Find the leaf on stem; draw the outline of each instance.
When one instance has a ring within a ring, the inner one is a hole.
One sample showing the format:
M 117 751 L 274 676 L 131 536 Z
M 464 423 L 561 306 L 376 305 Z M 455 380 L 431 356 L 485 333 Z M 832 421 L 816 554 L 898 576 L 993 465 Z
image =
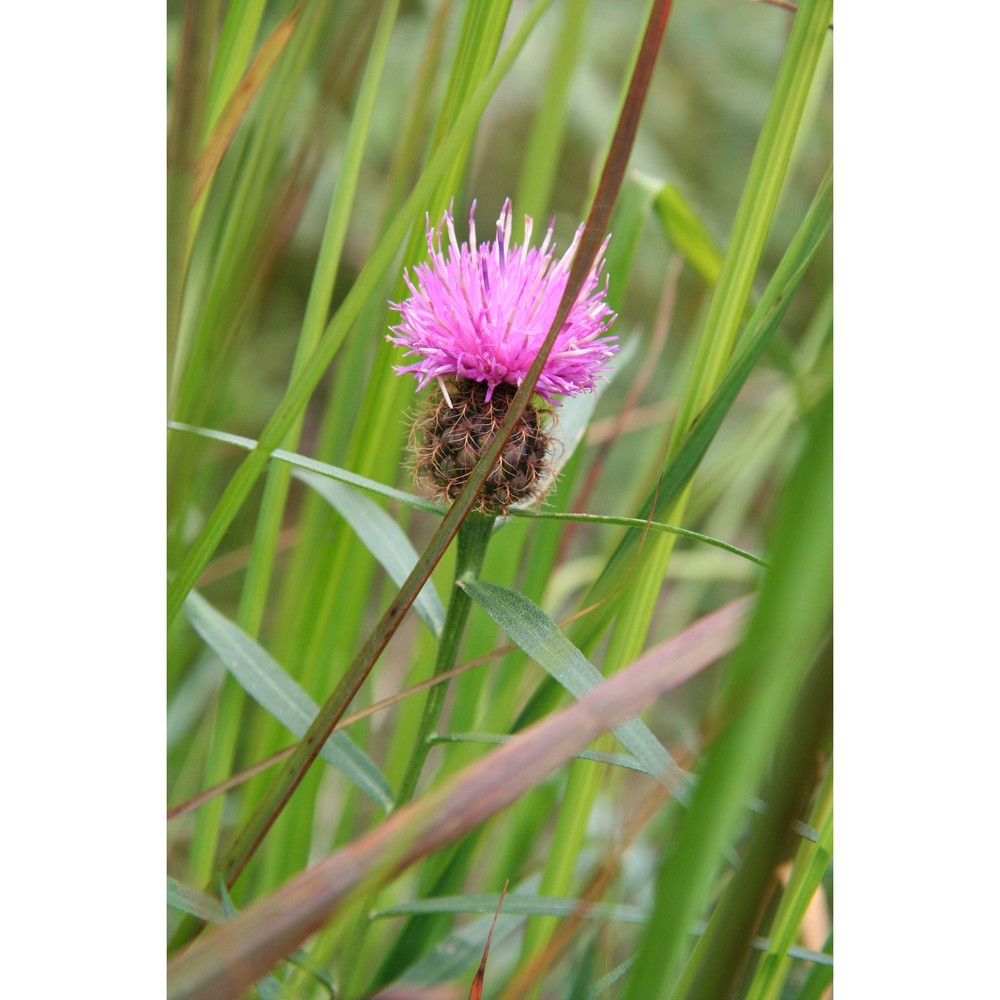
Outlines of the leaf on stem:
M 185 608 L 193 627 L 218 656 L 226 668 L 253 699 L 297 736 L 303 736 L 316 714 L 318 707 L 274 659 L 245 632 L 219 612 L 196 592 L 192 590 L 185 603 Z M 369 756 L 363 752 L 345 732 L 334 732 L 319 751 L 322 758 L 341 772 L 386 811 L 392 808 L 393 798 L 390 786 Z

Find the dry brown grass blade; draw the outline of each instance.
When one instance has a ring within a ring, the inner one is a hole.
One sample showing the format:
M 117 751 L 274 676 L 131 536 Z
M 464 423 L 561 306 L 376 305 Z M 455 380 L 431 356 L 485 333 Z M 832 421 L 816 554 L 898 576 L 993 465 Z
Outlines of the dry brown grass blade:
M 195 165 L 192 203 L 197 201 L 215 172 L 238 127 L 256 95 L 279 59 L 292 35 L 302 12 L 301 2 L 279 24 L 263 44 L 227 103 L 211 134 L 207 139 Z
M 359 893 L 368 893 L 416 861 L 465 835 L 559 768 L 597 736 L 616 727 L 657 698 L 730 651 L 739 640 L 748 611 L 748 599 L 738 600 L 699 620 L 668 643 L 650 651 L 586 697 L 529 728 L 467 768 L 438 789 L 399 811 L 383 824 L 301 874 L 224 926 L 208 934 L 170 962 L 170 1000 L 224 1000 L 235 997 L 295 948 Z

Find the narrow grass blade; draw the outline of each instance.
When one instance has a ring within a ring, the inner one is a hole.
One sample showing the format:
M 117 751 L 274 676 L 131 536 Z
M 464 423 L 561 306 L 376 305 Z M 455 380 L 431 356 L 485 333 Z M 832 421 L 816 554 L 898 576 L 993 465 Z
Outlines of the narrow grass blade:
M 303 736 L 316 715 L 317 707 L 309 697 L 263 649 L 232 622 L 220 614 L 196 592 L 191 591 L 185 606 L 192 625 L 215 652 L 240 685 L 266 710 L 297 736 Z M 386 811 L 393 807 L 393 795 L 387 781 L 370 758 L 344 732 L 334 732 L 319 751 L 322 758 L 341 772 Z
M 651 915 L 648 908 L 630 904 L 611 903 L 523 894 L 511 894 L 504 897 L 503 910 L 505 916 L 547 916 L 559 918 L 580 917 L 591 921 L 647 924 Z M 479 894 L 419 899 L 378 910 L 370 914 L 373 920 L 418 914 L 461 913 L 487 914 L 495 912 L 500 897 L 496 894 Z M 816 962 L 827 966 L 832 965 L 832 958 L 828 954 L 788 943 L 785 954 L 793 960 Z M 756 936 L 752 941 L 753 950 L 766 951 L 772 948 L 772 941 Z M 690 934 L 701 936 L 706 931 L 703 924 L 695 923 L 690 930 Z
M 282 20 L 261 47 L 227 104 L 202 149 L 195 166 L 192 199 L 197 200 L 214 174 L 238 127 L 256 95 L 279 59 L 297 25 L 302 9 L 301 2 L 287 17 Z
M 250 56 L 263 16 L 266 0 L 247 0 L 243 3 L 227 7 L 215 55 L 210 82 L 206 123 L 207 129 L 212 129 L 240 81 Z
M 167 905 L 173 908 L 196 917 L 207 922 L 217 924 L 224 923 L 227 917 L 219 901 L 196 889 L 168 876 L 167 881 Z
M 532 518 L 540 520 L 550 520 L 625 526 L 643 530 L 673 534 L 683 538 L 704 543 L 735 555 L 763 568 L 767 567 L 766 561 L 754 554 L 717 538 L 677 526 L 665 524 L 657 521 L 607 515 L 580 513 L 566 513 L 542 510 L 513 510 L 509 512 L 511 516 Z
M 298 471 L 293 474 L 320 495 L 340 513 L 397 586 L 401 586 L 412 571 L 419 558 L 411 543 L 397 523 L 372 501 L 332 479 L 308 471 Z M 445 621 L 445 610 L 432 581 L 428 580 L 414 601 L 414 609 L 435 637 L 440 637 Z
M 309 457 L 278 449 L 271 453 L 271 458 L 287 463 L 291 466 L 357 487 L 401 503 L 411 508 L 441 515 L 447 509 L 425 498 L 398 490 L 352 472 Z M 252 439 L 218 431 L 170 421 L 171 429 L 193 433 L 252 451 L 258 446 L 259 442 Z
M 188 238 L 191 220 L 190 204 L 194 181 L 194 170 L 204 122 L 214 26 L 221 6 L 220 0 L 208 0 L 202 3 L 190 3 L 185 6 L 181 51 L 177 73 L 177 84 L 173 96 L 167 144 L 167 248 L 167 345 L 168 375 L 175 365 L 186 271 Z
M 647 767 L 636 757 L 624 754 L 593 751 L 582 751 L 574 757 L 581 759 L 607 764 L 647 774 L 651 774 Z M 471 743 L 487 745 L 501 745 L 509 741 L 512 737 L 507 735 L 483 733 L 450 733 L 445 735 L 432 737 L 429 742 L 436 744 L 459 743 Z
M 298 875 L 266 899 L 249 908 L 228 925 L 204 935 L 170 963 L 170 1000 L 226 1000 L 232 998 L 297 946 L 343 906 L 374 889 L 422 857 L 456 841 L 545 779 L 600 734 L 615 728 L 687 677 L 719 658 L 735 644 L 739 635 L 738 616 L 729 606 L 699 621 L 670 641 L 670 648 L 654 658 L 645 656 L 594 691 L 490 753 L 429 794 L 394 813 L 380 826 Z
M 770 930 L 771 946 L 759 964 L 746 995 L 746 1000 L 779 1000 L 789 969 L 784 955 L 793 942 L 809 906 L 822 882 L 832 858 L 833 846 L 833 767 L 830 763 L 810 820 L 821 828 L 817 843 L 800 845 L 790 879 L 784 890 Z
M 632 956 L 617 966 L 609 973 L 593 984 L 588 994 L 588 1000 L 594 1000 L 602 994 L 611 986 L 623 977 L 634 965 L 635 957 Z
M 557 176 L 560 152 L 566 127 L 569 90 L 575 66 L 581 55 L 584 32 L 590 0 L 569 0 L 564 5 L 563 18 L 558 36 L 554 40 L 552 57 L 544 92 L 528 138 L 524 153 L 515 201 L 520 211 L 535 219 L 543 218 L 551 203 L 551 193 Z
M 681 253 L 696 272 L 707 284 L 714 285 L 718 279 L 722 266 L 722 255 L 704 224 L 675 184 L 663 184 L 657 192 L 653 204 L 672 244 Z
M 507 633 L 508 637 L 578 699 L 604 684 L 605 678 L 562 633 L 552 619 L 526 597 L 508 588 L 463 577 L 457 584 Z M 648 771 L 673 791 L 687 776 L 647 726 L 640 719 L 632 719 L 614 730 L 621 743 L 637 757 Z

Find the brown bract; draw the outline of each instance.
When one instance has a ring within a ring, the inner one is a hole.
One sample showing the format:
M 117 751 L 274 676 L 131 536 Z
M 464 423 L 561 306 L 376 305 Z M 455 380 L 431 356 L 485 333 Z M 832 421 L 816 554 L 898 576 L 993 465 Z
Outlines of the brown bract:
M 517 388 L 506 384 L 497 386 L 487 401 L 487 383 L 457 378 L 447 382 L 447 398 L 440 387 L 435 387 L 415 422 L 411 439 L 415 476 L 440 499 L 451 502 L 457 497 L 480 457 L 484 454 L 507 415 Z M 495 466 L 490 472 L 478 497 L 477 508 L 486 514 L 499 514 L 517 503 L 539 499 L 548 468 L 552 439 L 545 425 L 552 419 L 550 413 L 529 404 L 511 434 Z

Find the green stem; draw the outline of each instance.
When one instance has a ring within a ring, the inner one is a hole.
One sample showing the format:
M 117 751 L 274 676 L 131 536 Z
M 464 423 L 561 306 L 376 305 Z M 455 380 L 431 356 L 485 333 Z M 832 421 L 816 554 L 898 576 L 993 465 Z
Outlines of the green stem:
M 429 738 L 436 730 L 449 684 L 441 683 L 432 687 L 428 693 L 409 765 L 403 778 L 396 802 L 397 810 L 412 799 L 430 748 Z M 455 574 L 456 582 L 466 575 L 478 576 L 493 529 L 494 518 L 472 511 L 459 528 Z M 461 587 L 453 587 L 436 659 L 434 677 L 454 668 L 471 605 L 471 599 Z
M 456 561 L 453 586 L 435 661 L 434 677 L 454 668 L 471 605 L 471 597 L 456 583 L 466 575 L 479 576 L 495 521 L 493 517 L 472 510 L 458 529 Z M 445 682 L 433 686 L 429 690 L 409 761 L 396 800 L 395 811 L 412 800 L 431 746 L 430 738 L 437 728 L 449 684 Z M 349 954 L 356 956 L 361 955 L 370 920 L 368 915 L 373 908 L 378 893 L 374 893 L 361 908 L 361 916 L 355 927 Z M 344 990 L 348 989 L 357 966 L 353 964 L 345 971 Z

